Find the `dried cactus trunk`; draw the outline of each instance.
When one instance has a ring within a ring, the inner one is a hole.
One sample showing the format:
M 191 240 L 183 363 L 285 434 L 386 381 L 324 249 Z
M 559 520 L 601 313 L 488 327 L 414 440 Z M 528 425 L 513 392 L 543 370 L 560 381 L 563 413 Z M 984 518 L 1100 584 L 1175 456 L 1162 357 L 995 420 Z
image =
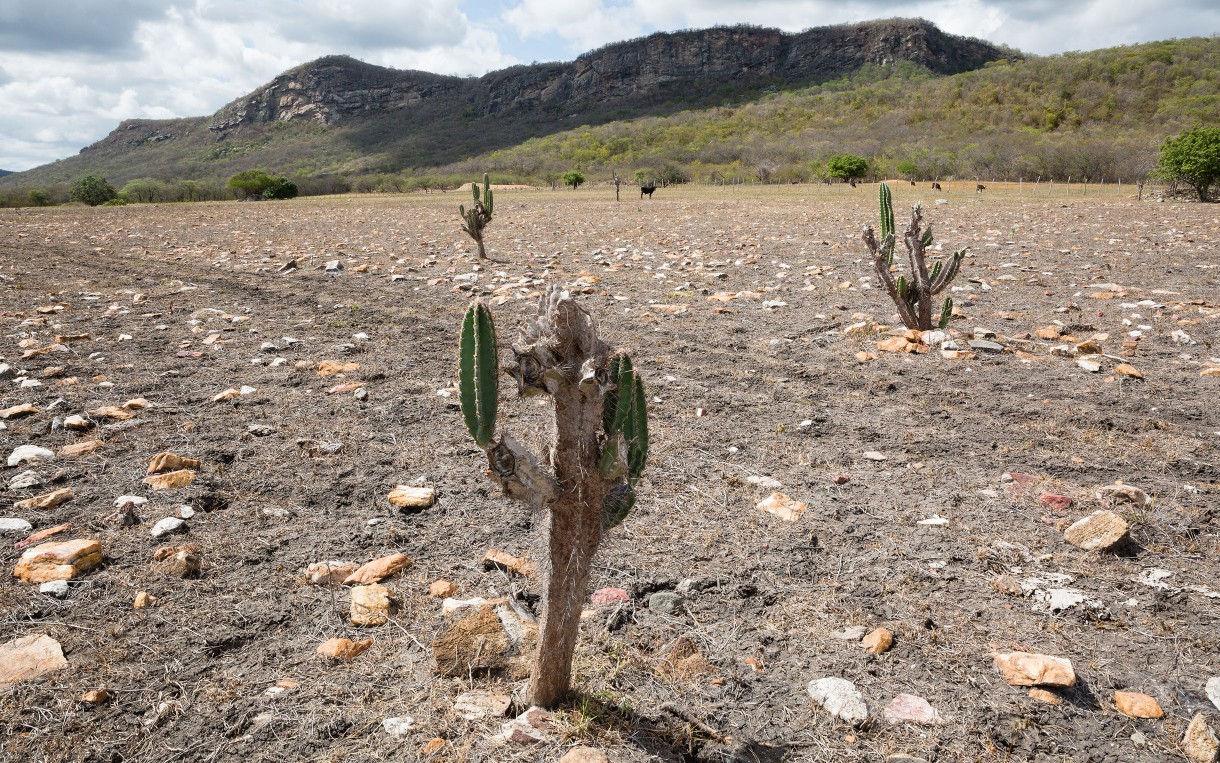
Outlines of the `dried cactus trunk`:
M 548 514 L 549 576 L 536 662 L 526 699 L 532 704 L 547 707 L 556 705 L 568 691 L 580 616 L 591 567 L 603 530 L 622 521 L 634 504 L 634 486 L 645 466 L 648 445 L 646 400 L 643 385 L 626 354 L 612 354 L 597 334 L 592 317 L 564 292 L 551 287 L 540 302 L 538 316 L 523 326 L 505 370 L 517 381 L 519 396 L 550 395 L 555 409 L 554 444 L 542 458 L 530 452 L 507 433 L 494 440 L 497 357 L 486 349 L 495 346 L 494 326 L 487 307 L 477 300 L 466 313 L 459 345 L 459 383 L 465 421 L 470 434 L 487 453 L 490 477 L 510 496 Z
M 483 230 L 493 217 L 493 194 L 490 184 L 489 175 L 485 173 L 483 177 L 483 190 L 481 198 L 478 182 L 472 183 L 473 206 L 468 210 L 464 205 L 459 205 L 459 210 L 465 225 L 461 228 L 477 243 L 479 259 L 487 259 L 483 239 Z
M 953 252 L 949 259 L 935 262 L 929 271 L 926 259 L 926 250 L 934 243 L 931 228 L 923 228 L 921 204 L 913 205 L 910 223 L 901 237 L 907 252 L 910 281 L 903 274 L 895 278 L 891 271 L 896 242 L 891 193 L 886 183 L 880 185 L 880 219 L 882 239 L 878 241 L 872 227 L 866 225 L 862 238 L 873 257 L 874 266 L 889 295 L 897 307 L 902 321 L 908 329 L 929 330 L 933 328 L 933 298 L 944 290 L 958 273 L 967 250 L 963 249 Z M 942 304 L 939 317 L 935 325 L 943 329 L 952 317 L 953 302 L 947 297 Z

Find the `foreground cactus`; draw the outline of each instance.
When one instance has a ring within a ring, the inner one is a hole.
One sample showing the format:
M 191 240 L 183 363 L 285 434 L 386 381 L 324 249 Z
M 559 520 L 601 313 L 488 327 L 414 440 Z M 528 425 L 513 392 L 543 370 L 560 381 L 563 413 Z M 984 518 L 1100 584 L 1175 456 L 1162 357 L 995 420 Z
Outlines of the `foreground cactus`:
M 490 477 L 510 496 L 545 514 L 549 522 L 548 558 L 550 569 L 537 653 L 527 697 L 528 703 L 551 708 L 569 692 L 571 666 L 591 564 L 603 531 L 622 522 L 635 505 L 635 487 L 645 467 L 648 451 L 647 407 L 643 382 L 625 353 L 610 354 L 607 344 L 598 338 L 592 317 L 563 291 L 551 286 L 539 303 L 538 315 L 522 327 L 505 370 L 516 380 L 520 397 L 549 394 L 554 407 L 553 441 L 543 456 L 533 454 L 505 432 L 495 438 L 498 363 L 494 325 L 489 309 L 479 300 L 470 306 L 463 321 L 459 343 L 459 387 L 464 419 L 470 435 L 487 455 Z
M 493 218 L 493 194 L 489 179 L 489 175 L 485 173 L 483 177 L 483 188 L 481 197 L 478 183 L 472 183 L 473 206 L 468 210 L 464 205 L 459 205 L 460 214 L 465 223 L 462 228 L 476 242 L 480 259 L 487 259 L 483 241 L 483 231 L 485 227 Z
M 897 237 L 893 214 L 891 193 L 887 184 L 881 183 L 879 193 L 881 238 L 879 242 L 871 226 L 866 226 L 863 233 L 864 242 L 873 256 L 874 265 L 905 326 L 910 329 L 929 330 L 933 328 L 933 298 L 947 287 L 957 274 L 966 252 L 965 248 L 954 252 L 949 259 L 935 262 L 929 271 L 924 252 L 934 243 L 931 228 L 923 228 L 921 204 L 913 205 L 910 223 L 901 238 L 908 254 L 910 280 L 902 274 L 895 278 L 891 272 Z M 952 316 L 953 302 L 947 297 L 943 302 L 935 326 L 944 329 Z

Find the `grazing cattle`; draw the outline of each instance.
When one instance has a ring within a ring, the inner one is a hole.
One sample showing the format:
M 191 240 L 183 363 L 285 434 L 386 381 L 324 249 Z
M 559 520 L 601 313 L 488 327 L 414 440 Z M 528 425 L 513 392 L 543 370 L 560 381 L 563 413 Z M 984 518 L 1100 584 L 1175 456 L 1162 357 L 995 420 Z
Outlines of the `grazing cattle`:
M 641 200 L 646 194 L 651 200 L 652 195 L 656 189 L 655 184 L 650 186 L 640 186 L 641 197 L 640 195 Z
M 916 183 L 913 179 L 912 181 L 911 179 L 910 184 L 912 187 L 916 186 Z
M 937 182 L 932 182 L 931 185 L 932 190 L 942 190 L 942 189 L 941 185 Z
M 856 182 L 854 178 L 849 180 L 850 185 L 852 188 L 856 188 Z
M 982 184 L 976 184 L 976 193 L 980 193 L 986 189 L 986 186 Z

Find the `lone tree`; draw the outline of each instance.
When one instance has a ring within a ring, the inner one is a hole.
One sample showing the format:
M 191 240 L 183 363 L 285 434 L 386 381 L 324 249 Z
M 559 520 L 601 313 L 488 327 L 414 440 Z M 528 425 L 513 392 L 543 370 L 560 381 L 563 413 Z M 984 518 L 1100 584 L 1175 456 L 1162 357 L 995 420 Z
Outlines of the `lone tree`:
M 118 197 L 116 190 L 105 178 L 90 174 L 81 178 L 72 185 L 69 191 L 69 200 L 86 204 L 90 206 L 98 206 Z
M 1209 202 L 1209 189 L 1220 177 L 1220 127 L 1199 127 L 1175 138 L 1168 139 L 1162 145 L 1158 164 L 1162 174 L 1169 179 L 1179 180 L 1194 188 L 1200 202 Z
M 227 183 L 227 187 L 242 195 L 246 199 L 262 198 L 267 199 L 283 199 L 294 198 L 298 192 L 296 184 L 284 177 L 273 177 L 265 171 L 260 169 L 252 169 L 237 173 L 230 177 Z
M 538 315 L 521 327 L 505 370 L 516 380 L 519 396 L 549 395 L 554 411 L 553 440 L 539 457 L 505 432 L 496 437 L 499 365 L 496 335 L 490 311 L 480 300 L 472 304 L 465 315 L 459 339 L 459 386 L 462 411 L 469 434 L 486 454 L 490 477 L 510 497 L 525 503 L 548 520 L 550 570 L 536 656 L 526 699 L 530 704 L 553 708 L 569 691 L 572 660 L 593 558 L 604 531 L 621 523 L 635 505 L 635 485 L 645 467 L 648 449 L 646 396 L 643 383 L 625 352 L 612 352 L 598 336 L 592 316 L 553 284 L 539 302 Z
M 477 243 L 479 259 L 487 259 L 483 239 L 483 231 L 485 227 L 493 218 L 493 194 L 490 184 L 489 176 L 486 172 L 483 177 L 483 184 L 482 197 L 480 197 L 480 189 L 477 182 L 472 182 L 473 205 L 468 209 L 463 205 L 459 205 L 459 210 L 464 223 L 462 229 Z
M 580 171 L 570 171 L 563 174 L 562 179 L 564 184 L 570 186 L 575 190 L 582 184 L 585 182 L 585 176 Z
M 862 178 L 868 173 L 868 163 L 864 158 L 851 154 L 842 154 L 831 157 L 827 164 L 827 173 L 829 177 L 840 179 L 846 182 Z

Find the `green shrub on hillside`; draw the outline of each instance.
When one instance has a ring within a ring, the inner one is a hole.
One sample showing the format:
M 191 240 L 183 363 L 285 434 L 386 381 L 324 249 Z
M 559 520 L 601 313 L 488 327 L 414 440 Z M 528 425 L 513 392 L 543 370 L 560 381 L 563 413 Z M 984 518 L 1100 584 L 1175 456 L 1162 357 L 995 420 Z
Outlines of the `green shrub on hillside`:
M 69 200 L 86 204 L 90 206 L 100 205 L 117 197 L 117 192 L 114 188 L 105 178 L 94 175 L 86 175 L 72 185 L 69 192 Z

